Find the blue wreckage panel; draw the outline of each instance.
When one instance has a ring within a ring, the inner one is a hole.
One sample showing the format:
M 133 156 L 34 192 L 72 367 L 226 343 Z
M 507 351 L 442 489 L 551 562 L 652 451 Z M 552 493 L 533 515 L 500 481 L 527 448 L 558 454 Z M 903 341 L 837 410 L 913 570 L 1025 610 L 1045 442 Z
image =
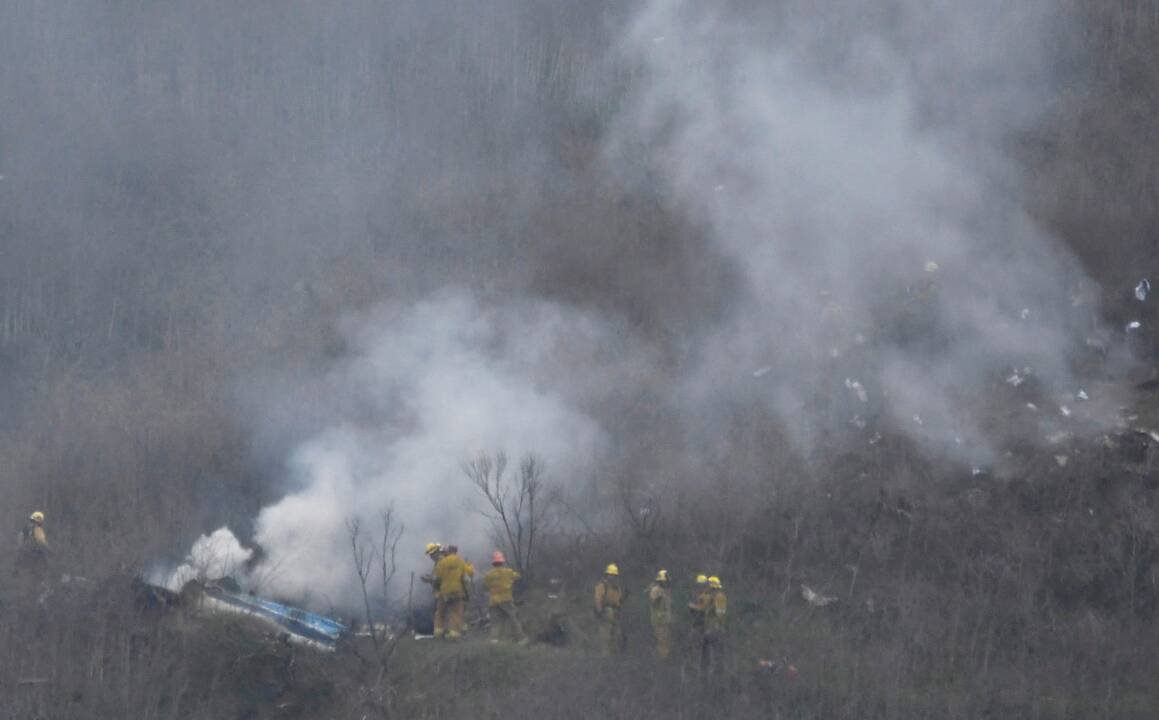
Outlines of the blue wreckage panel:
M 287 632 L 300 638 L 333 649 L 340 637 L 348 632 L 348 627 L 334 620 L 317 614 L 250 595 L 243 595 L 227 591 L 217 586 L 207 586 L 204 590 L 206 595 L 218 601 L 276 624 Z

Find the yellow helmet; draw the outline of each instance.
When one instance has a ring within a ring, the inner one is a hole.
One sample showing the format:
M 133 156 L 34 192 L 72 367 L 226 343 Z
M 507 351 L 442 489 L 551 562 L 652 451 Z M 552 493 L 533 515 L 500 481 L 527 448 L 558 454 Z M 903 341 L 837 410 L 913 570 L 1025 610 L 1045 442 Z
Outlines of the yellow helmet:
M 706 575 L 702 574 L 697 574 L 695 582 L 698 585 L 704 585 L 709 583 L 709 579 Z
M 434 542 L 430 542 L 426 544 L 425 551 L 425 555 L 431 556 L 437 553 L 442 551 L 442 545 L 438 543 Z
M 711 588 L 716 589 L 722 589 L 722 584 L 720 580 L 717 576 L 712 576 L 708 578 L 708 583 Z
M 44 513 L 40 511 L 35 511 L 31 513 L 29 518 L 32 522 L 37 523 L 43 523 L 45 519 Z
M 615 576 L 619 576 L 619 569 L 617 565 L 613 563 L 607 566 L 605 572 L 606 575 Z
M 657 572 L 656 578 L 656 582 L 669 582 L 669 574 L 666 569 L 662 569 Z

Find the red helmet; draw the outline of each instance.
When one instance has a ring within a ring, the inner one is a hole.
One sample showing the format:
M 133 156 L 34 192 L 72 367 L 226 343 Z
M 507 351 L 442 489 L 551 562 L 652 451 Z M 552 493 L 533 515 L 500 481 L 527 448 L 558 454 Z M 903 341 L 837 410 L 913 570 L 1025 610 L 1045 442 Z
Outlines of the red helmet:
M 502 552 L 497 550 L 493 553 L 492 560 L 492 565 L 498 565 L 505 564 L 505 558 Z

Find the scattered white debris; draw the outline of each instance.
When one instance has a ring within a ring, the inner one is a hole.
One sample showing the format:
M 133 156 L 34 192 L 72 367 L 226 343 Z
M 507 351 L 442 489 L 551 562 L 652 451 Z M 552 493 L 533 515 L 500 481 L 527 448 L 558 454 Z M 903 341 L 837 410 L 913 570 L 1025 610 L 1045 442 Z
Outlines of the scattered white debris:
M 1037 411 L 1038 407 L 1033 403 L 1028 402 L 1027 404 L 1026 402 L 1026 407 L 1032 411 Z
M 1020 313 L 1020 319 L 1024 320 L 1028 319 L 1031 313 L 1030 308 L 1023 308 Z
M 1126 325 L 1126 330 L 1129 332 L 1141 328 L 1141 323 L 1138 321 L 1132 321 Z
M 882 437 L 879 432 L 875 432 L 873 436 L 870 438 L 869 443 L 870 445 L 874 445 L 881 441 Z
M 863 334 L 857 333 L 854 338 L 856 344 L 861 345 L 865 344 L 867 338 Z
M 918 416 L 916 413 L 913 417 L 913 421 L 917 424 L 919 425 L 923 425 L 924 424 L 922 419 L 919 414 Z
M 982 475 L 985 471 L 980 467 L 976 466 L 972 468 L 971 473 L 974 476 Z
M 756 369 L 758 370 L 753 371 L 752 376 L 755 378 L 759 378 L 767 374 L 772 370 L 771 366 L 761 366 L 763 367 Z
M 664 41 L 665 40 L 665 36 L 657 36 L 652 39 L 654 43 L 660 43 Z
M 829 354 L 831 358 L 836 359 L 840 357 L 840 352 L 836 347 L 831 348 Z
M 1093 508 L 1088 508 L 1088 514 L 1093 517 L 1094 515 Z
M 723 192 L 725 188 L 723 184 L 719 184 L 714 187 L 714 191 L 717 192 Z
M 1070 417 L 1072 413 L 1068 406 L 1062 405 L 1059 409 L 1064 417 Z
M 1145 301 L 1147 296 L 1151 289 L 1151 285 L 1148 279 L 1142 279 L 1135 289 L 1135 296 L 1140 302 Z
M 1014 387 L 1020 386 L 1026 379 L 1016 371 L 1012 375 L 1006 378 L 1006 382 Z
M 1060 467 L 1066 467 L 1069 461 L 1069 457 L 1065 455 L 1056 455 L 1054 459 Z
M 1086 345 L 1091 348 L 1102 352 L 1106 352 L 1106 344 L 1101 340 L 1091 337 L 1087 337 L 1085 343 Z
M 956 445 L 960 446 L 964 443 L 963 442 L 962 438 L 959 436 L 955 436 L 954 441 Z
M 1089 400 L 1089 397 L 1085 390 L 1080 389 L 1077 395 L 1078 399 L 1083 400 Z
M 940 267 L 938 263 L 932 260 L 926 262 L 924 268 L 925 272 L 930 273 L 935 273 L 939 271 Z
M 845 387 L 855 392 L 859 400 L 864 403 L 868 402 L 868 396 L 867 392 L 860 382 L 846 377 L 845 382 Z
M 1159 444 L 1159 432 L 1148 428 L 1136 427 L 1135 430 L 1137 432 L 1149 436 L 1153 440 Z
M 858 415 L 853 418 L 850 423 L 859 429 L 865 429 L 867 425 L 866 421 Z
M 1051 444 L 1060 444 L 1069 438 L 1069 434 L 1064 431 L 1058 431 L 1047 436 L 1046 437 L 1047 442 Z
M 801 589 L 802 597 L 811 605 L 818 607 L 824 607 L 837 601 L 839 598 L 832 596 L 824 596 L 814 591 L 807 586 L 802 584 Z

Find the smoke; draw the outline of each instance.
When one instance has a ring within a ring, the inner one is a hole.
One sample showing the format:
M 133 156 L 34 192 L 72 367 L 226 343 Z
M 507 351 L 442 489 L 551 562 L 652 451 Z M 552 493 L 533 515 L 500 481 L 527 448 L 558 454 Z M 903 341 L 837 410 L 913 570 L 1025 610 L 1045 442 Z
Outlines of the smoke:
M 185 584 L 191 581 L 218 580 L 229 577 L 245 579 L 250 575 L 246 566 L 253 556 L 253 550 L 244 547 L 228 528 L 222 527 L 207 535 L 200 536 L 193 544 L 185 561 L 175 569 L 169 571 L 159 570 L 153 573 L 151 581 L 175 592 L 180 591 Z
M 623 176 L 659 176 L 668 202 L 683 206 L 743 273 L 743 300 L 700 351 L 684 385 L 689 408 L 718 406 L 721 414 L 754 394 L 764 400 L 805 448 L 866 415 L 917 440 L 932 453 L 975 462 L 991 460 L 1010 426 L 988 421 L 993 411 L 982 399 L 1005 370 L 1028 366 L 1053 394 L 1076 389 L 1068 367 L 1094 309 L 1071 307 L 1070 294 L 1088 282 L 1075 261 L 1029 218 L 1018 202 L 1019 177 L 1010 152 L 1045 106 L 1058 79 L 1051 77 L 1050 31 L 1056 18 L 1053 3 L 851 2 L 833 6 L 788 2 L 766 7 L 651 0 L 631 24 L 622 50 L 642 68 L 643 77 L 620 119 L 607 156 Z M 854 381 L 868 391 L 869 403 L 847 391 Z
M 569 365 L 568 357 L 598 339 L 599 330 L 583 315 L 548 302 L 484 305 L 468 294 L 448 292 L 410 306 L 386 307 L 346 323 L 349 356 L 318 379 L 307 378 L 302 393 L 319 399 L 323 407 L 303 407 L 304 411 L 340 418 L 294 449 L 287 468 L 293 488 L 284 498 L 263 509 L 257 517 L 254 538 L 266 553 L 257 569 L 271 592 L 341 605 L 358 594 L 347 521 L 356 518 L 371 535 L 381 531 L 381 514 L 392 506 L 407 529 L 397 551 L 401 573 L 418 568 L 426 541 L 457 543 L 480 560 L 490 546 L 489 525 L 473 508 L 479 505 L 461 464 L 476 453 L 503 451 L 515 459 L 532 452 L 544 460 L 555 483 L 582 480 L 606 442 L 597 423 L 557 388 L 569 385 L 559 377 Z
M 1081 269 L 1021 208 L 1022 176 L 1011 156 L 1058 90 L 1054 3 L 851 1 L 839 3 L 648 0 L 626 7 L 600 3 L 357 2 L 336 8 L 312 3 L 173 5 L 10 2 L 0 8 L 3 103 L 13 111 L 0 132 L 0 209 L 11 232 L 3 266 L 6 364 L 43 370 L 4 374 L 2 390 L 26 403 L 5 417 L 12 424 L 44 405 L 36 388 L 60 375 L 137 389 L 143 426 L 166 417 L 191 418 L 172 431 L 184 467 L 182 496 L 140 477 L 145 496 L 237 499 L 229 523 L 261 553 L 249 560 L 278 593 L 349 605 L 354 587 L 345 521 L 357 517 L 368 532 L 392 503 L 407 529 L 399 556 L 412 564 L 428 539 L 485 547 L 487 525 L 464 506 L 471 492 L 458 463 L 479 450 L 540 453 L 559 486 L 629 478 L 661 488 L 719 475 L 766 478 L 786 446 L 766 436 L 787 432 L 805 459 L 838 434 L 862 442 L 888 431 L 914 438 L 930 455 L 978 465 L 996 457 L 1015 430 L 1041 438 L 1076 419 L 1008 413 L 1002 403 L 1034 388 L 1053 397 L 1077 390 L 1070 370 L 1077 340 L 1099 335 L 1093 304 L 1075 308 L 1070 296 L 1092 294 Z M 235 409 L 253 456 L 184 438 Z M 170 513 L 186 538 L 223 521 L 203 514 Z M 1017 389 L 1002 383 L 1014 367 L 1036 380 Z

